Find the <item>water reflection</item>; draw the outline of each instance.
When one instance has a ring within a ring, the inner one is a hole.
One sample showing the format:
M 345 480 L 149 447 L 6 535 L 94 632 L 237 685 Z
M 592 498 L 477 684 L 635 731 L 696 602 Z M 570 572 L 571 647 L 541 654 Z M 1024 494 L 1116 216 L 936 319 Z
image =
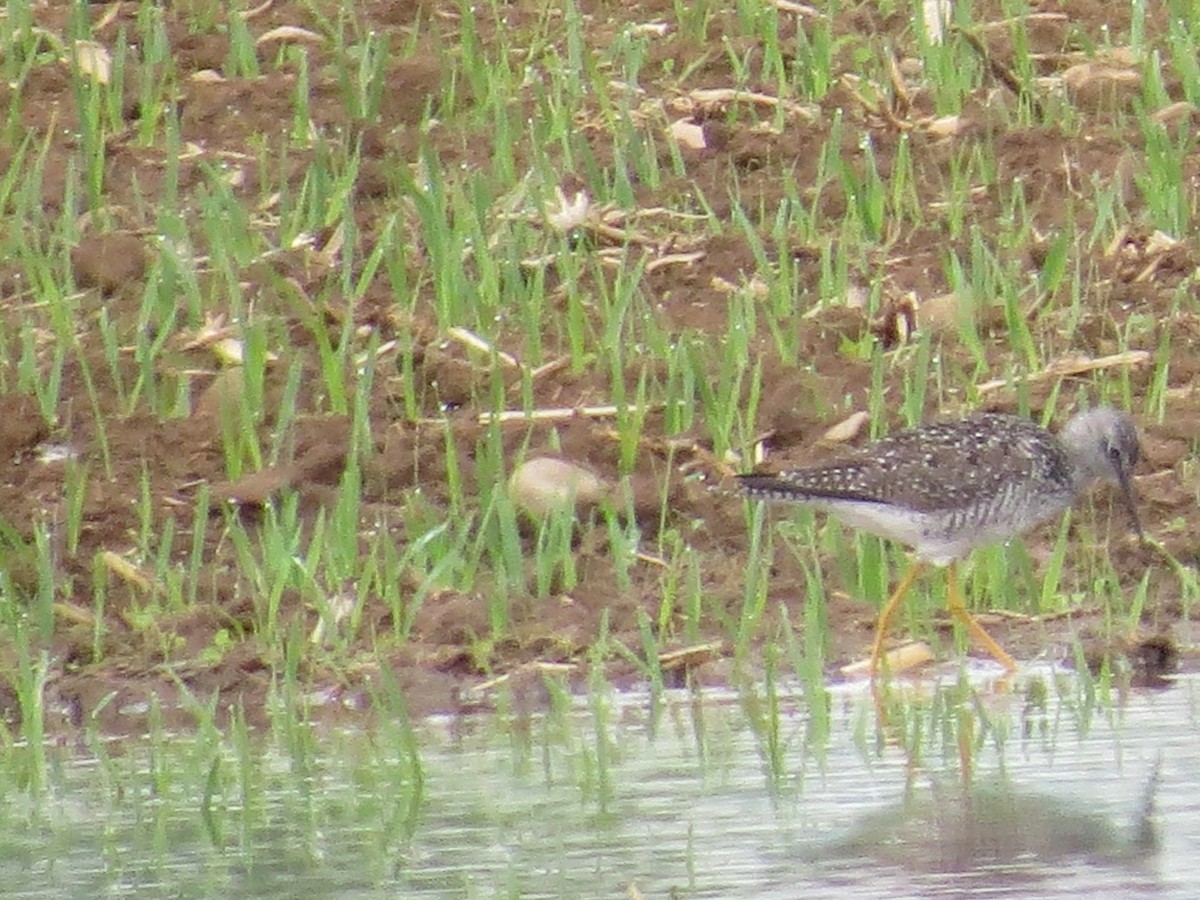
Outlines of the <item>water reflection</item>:
M 271 744 L 249 759 L 190 762 L 184 741 L 177 762 L 161 747 L 99 759 L 61 759 L 51 766 L 53 788 L 43 798 L 25 799 L 10 780 L 0 796 L 0 874 L 7 896 L 187 896 L 488 897 L 752 897 L 1043 896 L 1193 896 L 1200 872 L 1200 800 L 1191 788 L 1200 763 L 1195 680 L 1185 678 L 1163 693 L 1128 693 L 1122 705 L 1091 704 L 1072 681 L 1053 681 L 1035 704 L 1024 694 L 981 698 L 974 684 L 912 699 L 901 740 L 881 745 L 872 734 L 870 702 L 859 687 L 831 691 L 828 735 L 815 747 L 802 694 L 780 689 L 763 702 L 732 693 L 672 694 L 655 707 L 645 697 L 611 694 L 568 701 L 544 715 L 523 718 L 519 727 L 501 715 L 420 723 L 419 794 L 401 752 L 384 736 L 347 730 L 314 734 L 300 766 L 294 750 Z M 1156 817 L 1148 817 L 1147 785 L 1161 757 Z
M 1039 881 L 1056 877 L 1061 865 L 1075 863 L 1090 866 L 1111 866 L 1114 882 L 1154 885 L 1153 862 L 1160 842 L 1154 810 L 1158 776 L 1157 765 L 1146 784 L 1142 799 L 1126 826 L 1091 808 L 1085 802 L 1020 788 L 1000 775 L 969 786 L 937 782 L 913 790 L 902 802 L 861 817 L 848 835 L 832 842 L 817 859 L 817 868 L 829 882 L 849 874 L 850 882 L 875 866 L 894 867 L 918 876 L 946 876 L 961 889 L 973 880 L 993 891 L 1002 885 L 1031 891 Z

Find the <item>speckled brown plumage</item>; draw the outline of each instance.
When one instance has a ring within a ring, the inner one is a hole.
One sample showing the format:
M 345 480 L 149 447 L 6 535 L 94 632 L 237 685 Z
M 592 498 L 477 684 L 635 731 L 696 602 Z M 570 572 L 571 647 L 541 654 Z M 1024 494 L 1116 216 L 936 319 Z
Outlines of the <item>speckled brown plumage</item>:
M 1026 418 L 988 413 L 903 430 L 840 458 L 775 475 L 752 474 L 739 477 L 744 492 L 752 498 L 803 502 L 836 516 L 852 526 L 911 545 L 919 559 L 941 565 L 965 555 L 972 547 L 1012 537 L 1066 510 L 1090 483 L 1103 479 L 1120 485 L 1128 500 L 1130 474 L 1140 455 L 1135 428 L 1127 415 L 1106 407 L 1077 414 L 1058 437 Z
M 739 477 L 742 489 L 751 498 L 801 502 L 821 509 L 852 526 L 912 546 L 917 561 L 899 583 L 879 614 L 870 660 L 871 677 L 877 673 L 890 620 L 926 563 L 946 567 L 947 603 L 951 613 L 988 652 L 1010 672 L 1017 663 L 968 612 L 962 599 L 955 562 L 976 546 L 1006 540 L 1068 509 L 1090 484 L 1103 479 L 1118 485 L 1135 527 L 1141 533 L 1132 499 L 1131 476 L 1141 454 L 1134 425 L 1125 413 L 1102 407 L 1075 415 L 1057 436 L 1028 420 L 1007 415 L 981 414 L 899 432 L 836 460 L 773 475 L 752 474 Z

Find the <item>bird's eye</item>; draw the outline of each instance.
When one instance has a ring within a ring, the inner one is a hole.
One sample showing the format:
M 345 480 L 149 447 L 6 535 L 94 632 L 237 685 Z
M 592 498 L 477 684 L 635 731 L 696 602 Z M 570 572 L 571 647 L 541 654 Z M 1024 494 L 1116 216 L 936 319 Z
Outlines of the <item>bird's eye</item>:
M 1117 445 L 1110 445 L 1107 450 L 1107 454 L 1109 461 L 1114 467 L 1119 470 L 1131 464 L 1133 460 L 1126 460 L 1122 448 Z

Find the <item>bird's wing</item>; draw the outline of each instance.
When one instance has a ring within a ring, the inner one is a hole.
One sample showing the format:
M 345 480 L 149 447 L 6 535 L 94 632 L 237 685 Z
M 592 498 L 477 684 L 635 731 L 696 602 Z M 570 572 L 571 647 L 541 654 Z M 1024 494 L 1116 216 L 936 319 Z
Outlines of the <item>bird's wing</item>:
M 1019 418 L 979 416 L 975 418 L 925 426 L 895 434 L 838 459 L 769 476 L 757 475 L 744 476 L 742 482 L 747 494 L 764 498 L 805 502 L 841 499 L 903 506 L 916 512 L 932 512 L 964 507 L 996 497 L 1012 483 L 1044 478 L 1070 482 L 1066 458 L 1056 441 L 1033 423 Z

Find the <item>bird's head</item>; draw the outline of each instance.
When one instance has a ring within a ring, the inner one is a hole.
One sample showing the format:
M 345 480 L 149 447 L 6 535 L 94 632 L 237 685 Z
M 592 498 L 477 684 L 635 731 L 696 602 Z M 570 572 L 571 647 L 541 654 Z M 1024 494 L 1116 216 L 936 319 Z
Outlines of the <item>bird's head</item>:
M 1099 407 L 1076 414 L 1068 421 L 1060 433 L 1060 440 L 1072 459 L 1081 486 L 1097 481 L 1106 481 L 1117 486 L 1139 538 L 1143 536 L 1135 505 L 1132 484 L 1132 473 L 1142 455 L 1136 429 L 1132 420 L 1126 413 L 1109 407 Z

